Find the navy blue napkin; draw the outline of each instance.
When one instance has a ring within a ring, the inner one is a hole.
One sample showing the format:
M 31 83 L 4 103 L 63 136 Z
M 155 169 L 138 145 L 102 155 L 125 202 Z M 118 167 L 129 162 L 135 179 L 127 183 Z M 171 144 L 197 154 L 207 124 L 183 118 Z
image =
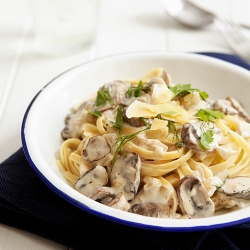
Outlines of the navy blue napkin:
M 183 249 L 187 250 L 206 249 L 217 249 L 221 250 L 240 249 L 250 249 L 250 246 L 248 238 L 250 234 L 250 222 L 225 228 L 206 231 L 194 232 L 161 232 L 131 227 L 103 219 L 86 212 L 66 201 L 51 190 L 35 173 L 27 161 L 22 148 L 21 148 L 6 160 L 0 164 L 0 223 L 1 223 L 27 231 L 66 246 L 73 249 L 117 249 L 121 248 L 126 249 L 136 249 L 138 246 L 141 249 Z M 233 55 L 217 53 L 198 53 L 218 58 L 233 63 L 250 70 L 250 65 L 238 57 Z

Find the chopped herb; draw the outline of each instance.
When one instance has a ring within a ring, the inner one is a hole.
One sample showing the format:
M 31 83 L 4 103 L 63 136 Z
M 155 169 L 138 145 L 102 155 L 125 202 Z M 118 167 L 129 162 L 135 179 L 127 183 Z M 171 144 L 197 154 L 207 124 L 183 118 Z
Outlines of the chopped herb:
M 179 135 L 177 131 L 176 123 L 173 121 L 166 119 L 162 118 L 161 115 L 169 115 L 177 113 L 173 111 L 168 111 L 170 112 L 165 112 L 157 115 L 156 118 L 167 121 L 167 123 L 168 121 L 167 126 L 169 130 L 169 133 L 172 133 L 174 135 L 173 138 L 174 139 L 176 139 L 176 141 L 175 145 L 177 149 L 183 147 L 184 144 L 180 141 L 180 139 Z
M 116 120 L 113 125 L 113 127 L 114 127 L 118 129 L 120 136 L 122 132 L 123 116 L 122 111 L 122 107 L 120 104 L 117 110 L 117 113 Z
M 200 97 L 204 100 L 206 100 L 209 96 L 206 92 L 202 91 L 199 91 Z
M 118 138 L 115 144 L 119 144 L 117 149 L 116 150 L 112 159 L 112 165 L 113 165 L 118 153 L 123 151 L 122 150 L 122 149 L 125 144 L 133 139 L 139 134 L 144 131 L 150 128 L 150 126 L 147 126 L 147 127 L 143 129 L 138 131 L 135 133 L 127 135 L 123 135 Z
M 126 93 L 126 97 L 131 98 L 132 96 L 136 97 L 140 97 L 142 94 L 142 81 L 140 81 L 138 85 L 136 87 L 132 87 L 128 89 Z
M 104 88 L 100 89 L 97 93 L 96 104 L 97 107 L 103 107 L 105 106 L 107 101 L 112 105 L 114 104 L 112 99 L 111 97 L 108 89 L 103 87 Z
M 214 121 L 218 118 L 222 118 L 226 115 L 225 114 L 221 112 L 216 110 L 206 109 L 200 109 L 197 114 L 196 116 L 202 121 L 207 122 L 216 122 Z
M 222 184 L 218 186 L 216 184 L 215 186 L 218 191 L 222 192 L 223 190 L 223 186 L 228 178 L 229 178 L 229 173 L 226 178 L 223 180 Z
M 169 130 L 169 132 L 174 134 L 174 139 L 175 137 L 178 143 L 180 141 L 179 134 L 178 134 L 175 122 L 173 121 L 168 120 L 168 122 L 167 126 Z
M 150 126 L 150 124 L 145 118 L 141 117 L 138 118 L 143 122 L 145 126 Z
M 207 130 L 201 134 L 200 142 L 200 146 L 205 150 L 209 150 L 210 149 L 210 145 L 209 144 L 214 140 L 213 135 L 213 131 L 211 130 Z
M 188 94 L 191 94 L 195 92 L 199 92 L 200 96 L 203 100 L 206 100 L 209 96 L 206 92 L 202 91 L 198 90 L 200 89 L 191 88 L 191 84 L 177 84 L 176 86 L 170 87 L 168 88 L 175 94 L 174 98 L 179 98 Z
M 95 116 L 100 117 L 102 116 L 101 112 L 99 110 L 89 111 L 88 109 L 88 113 L 89 113 Z

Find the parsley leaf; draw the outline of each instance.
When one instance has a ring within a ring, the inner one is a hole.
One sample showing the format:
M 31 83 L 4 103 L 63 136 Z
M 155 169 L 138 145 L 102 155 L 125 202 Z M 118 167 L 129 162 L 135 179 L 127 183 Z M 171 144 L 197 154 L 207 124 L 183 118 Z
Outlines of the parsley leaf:
M 209 150 L 210 149 L 210 145 L 209 144 L 214 140 L 213 135 L 213 131 L 211 130 L 207 130 L 201 134 L 200 142 L 200 146 L 205 150 Z
M 225 114 L 221 112 L 216 110 L 206 109 L 200 109 L 197 114 L 196 116 L 202 121 L 207 122 L 216 122 L 214 121 L 218 118 L 222 118 L 226 115 Z
M 112 99 L 111 97 L 108 89 L 103 87 L 104 88 L 100 89 L 97 93 L 96 104 L 97 107 L 103 107 L 105 106 L 107 101 L 112 105 L 114 104 Z
M 136 87 L 132 87 L 128 89 L 126 93 L 126 97 L 131 98 L 132 96 L 136 97 L 140 97 L 142 94 L 142 81 L 140 81 L 138 85 Z
M 199 92 L 200 96 L 203 100 L 206 100 L 209 96 L 206 92 L 202 91 L 198 90 L 200 89 L 191 88 L 191 84 L 178 84 L 172 87 L 169 87 L 169 88 L 174 94 L 175 95 L 174 98 L 179 98 L 188 94 L 191 94 L 195 92 Z
M 209 96 L 206 92 L 202 91 L 199 91 L 200 97 L 204 100 L 206 100 Z

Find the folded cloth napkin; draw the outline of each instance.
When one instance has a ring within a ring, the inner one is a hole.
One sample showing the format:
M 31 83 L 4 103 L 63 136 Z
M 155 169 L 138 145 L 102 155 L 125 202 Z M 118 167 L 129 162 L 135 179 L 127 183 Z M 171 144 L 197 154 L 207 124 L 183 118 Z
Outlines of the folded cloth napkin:
M 21 148 L 0 165 L 0 222 L 35 234 L 45 238 L 64 245 L 72 249 L 87 249 L 91 248 L 96 249 L 117 249 L 121 248 L 130 249 L 134 249 L 139 246 L 142 249 L 183 249 L 187 250 L 204 249 L 218 249 L 222 250 L 237 249 L 250 249 L 248 238 L 250 234 L 250 222 L 221 229 L 195 232 L 170 232 L 156 231 L 131 227 L 103 219 L 86 212 L 66 201 L 51 190 L 35 173 L 27 161 L 22 148 Z M 250 70 L 250 65 L 236 56 L 227 54 L 213 53 L 199 53 L 214 57 L 233 63 Z

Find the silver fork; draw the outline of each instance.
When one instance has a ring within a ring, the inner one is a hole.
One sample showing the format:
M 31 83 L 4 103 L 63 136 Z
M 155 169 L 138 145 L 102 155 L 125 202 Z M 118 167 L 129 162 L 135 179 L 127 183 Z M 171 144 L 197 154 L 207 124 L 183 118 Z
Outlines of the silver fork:
M 242 30 L 241 26 L 234 16 L 233 18 L 227 17 L 225 18 L 220 16 L 220 17 L 216 14 L 205 10 L 194 4 L 189 0 L 158 0 L 159 3 L 166 11 L 172 18 L 186 26 L 193 28 L 200 28 L 213 22 L 221 34 L 226 42 L 233 52 L 247 61 L 250 62 L 250 39 L 247 39 Z
M 245 36 L 243 32 L 242 27 L 235 18 L 231 17 L 215 17 L 213 21 L 216 27 L 224 39 L 227 44 L 236 55 L 238 55 L 247 61 L 250 62 L 250 39 L 249 39 Z

